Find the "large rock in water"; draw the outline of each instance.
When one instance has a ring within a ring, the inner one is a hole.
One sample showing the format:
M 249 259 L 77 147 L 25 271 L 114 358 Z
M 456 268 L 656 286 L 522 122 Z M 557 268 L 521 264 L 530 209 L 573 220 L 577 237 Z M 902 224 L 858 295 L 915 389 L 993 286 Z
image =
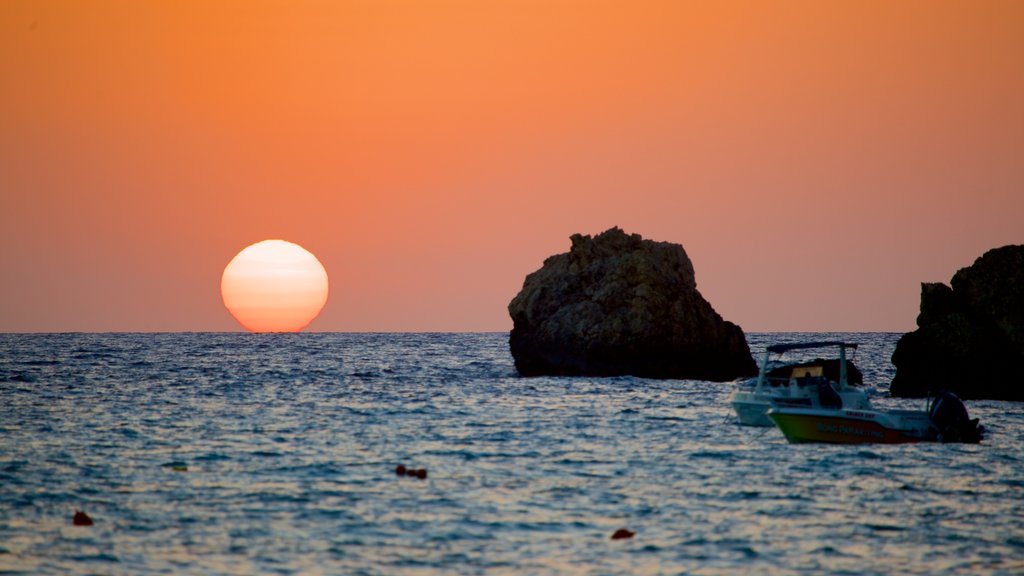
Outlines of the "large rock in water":
M 647 240 L 613 228 L 594 237 L 573 234 L 570 252 L 546 258 L 542 268 L 526 277 L 522 291 L 508 305 L 514 324 L 509 343 L 517 370 L 523 375 L 585 375 L 600 376 L 633 375 L 643 377 L 724 381 L 758 372 L 741 328 L 722 319 L 697 290 L 692 264 L 681 245 Z
M 950 287 L 940 283 L 922 283 L 921 309 L 917 319 L 918 329 L 901 337 L 891 359 L 897 370 L 890 389 L 891 396 L 922 397 L 946 389 L 965 399 L 987 399 L 1024 400 L 1024 244 L 990 250 L 968 267 L 960 270 L 953 276 Z

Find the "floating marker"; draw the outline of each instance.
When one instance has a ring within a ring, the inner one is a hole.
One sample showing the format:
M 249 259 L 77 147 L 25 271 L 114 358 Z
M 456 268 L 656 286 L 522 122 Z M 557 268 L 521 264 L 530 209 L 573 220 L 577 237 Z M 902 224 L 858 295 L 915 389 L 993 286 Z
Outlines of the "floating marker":
M 427 469 L 422 469 L 406 468 L 404 465 L 400 464 L 395 469 L 396 476 L 407 476 L 411 478 L 426 479 L 428 474 Z
M 76 511 L 73 517 L 73 525 L 78 526 L 92 526 L 94 523 L 92 519 L 85 513 L 81 511 Z
M 615 540 L 632 538 L 636 533 L 624 528 L 623 528 L 616 531 L 611 537 L 611 539 Z

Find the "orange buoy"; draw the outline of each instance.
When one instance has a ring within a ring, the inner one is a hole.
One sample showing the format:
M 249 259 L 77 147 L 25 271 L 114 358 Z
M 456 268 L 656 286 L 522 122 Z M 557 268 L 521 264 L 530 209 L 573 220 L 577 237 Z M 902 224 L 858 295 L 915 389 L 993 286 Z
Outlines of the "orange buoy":
M 636 533 L 624 528 L 623 528 L 616 531 L 611 537 L 611 539 L 615 540 L 632 538 Z
M 92 519 L 85 513 L 81 511 L 76 511 L 73 517 L 73 525 L 78 526 L 92 526 L 94 523 Z
M 395 471 L 396 475 L 400 476 L 404 476 L 407 474 L 407 470 L 405 466 L 401 464 L 400 464 L 396 467 Z
M 427 477 L 427 470 L 425 469 L 419 469 L 415 471 L 415 473 L 416 477 L 420 479 L 426 479 Z

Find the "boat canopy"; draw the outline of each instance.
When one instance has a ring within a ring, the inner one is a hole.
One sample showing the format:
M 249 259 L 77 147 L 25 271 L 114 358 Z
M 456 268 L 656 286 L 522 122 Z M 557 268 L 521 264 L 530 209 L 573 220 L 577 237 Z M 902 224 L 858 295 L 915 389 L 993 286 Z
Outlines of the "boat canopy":
M 849 343 L 837 341 L 821 341 L 817 342 L 812 342 L 785 344 L 777 344 L 768 346 L 766 351 L 776 353 L 783 353 L 792 350 L 818 348 L 831 347 L 838 346 L 848 348 L 856 349 L 859 344 L 853 343 Z

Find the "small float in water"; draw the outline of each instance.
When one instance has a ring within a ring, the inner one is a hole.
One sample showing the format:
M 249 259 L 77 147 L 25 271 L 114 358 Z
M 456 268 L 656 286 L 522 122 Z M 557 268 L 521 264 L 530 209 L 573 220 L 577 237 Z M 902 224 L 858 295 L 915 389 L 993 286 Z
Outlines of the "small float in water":
M 942 392 L 930 401 L 926 410 L 881 410 L 838 407 L 824 408 L 815 408 L 775 405 L 768 411 L 768 416 L 780 430 L 790 443 L 881 443 L 952 442 L 977 443 L 984 437 L 984 427 L 979 424 L 977 419 L 970 419 L 966 407 L 956 395 L 950 392 Z

